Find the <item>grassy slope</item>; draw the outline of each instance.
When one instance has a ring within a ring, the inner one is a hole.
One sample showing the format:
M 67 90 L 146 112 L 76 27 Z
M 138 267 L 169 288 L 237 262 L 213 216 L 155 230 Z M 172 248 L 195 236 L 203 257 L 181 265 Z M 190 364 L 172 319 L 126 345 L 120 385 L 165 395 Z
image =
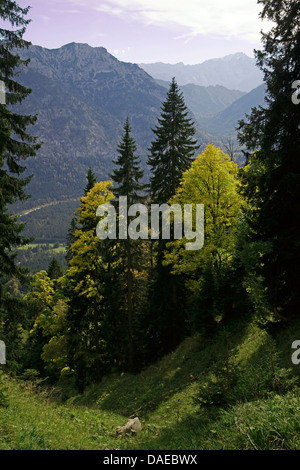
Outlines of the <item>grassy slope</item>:
M 294 366 L 293 375 L 288 371 L 291 367 L 291 343 L 300 337 L 300 324 L 284 329 L 274 338 L 255 324 L 237 323 L 221 331 L 211 339 L 204 340 L 199 336 L 189 338 L 182 343 L 177 350 L 135 377 L 129 375 L 108 377 L 99 385 L 88 388 L 83 396 L 74 396 L 63 403 L 59 403 L 11 379 L 5 379 L 10 404 L 8 408 L 0 408 L 0 449 L 143 449 L 147 450 L 250 449 L 300 449 L 300 399 L 299 388 L 295 388 L 294 379 L 298 377 L 300 366 Z M 112 432 L 117 425 L 124 425 L 130 415 L 139 416 L 144 430 L 139 435 L 116 439 Z

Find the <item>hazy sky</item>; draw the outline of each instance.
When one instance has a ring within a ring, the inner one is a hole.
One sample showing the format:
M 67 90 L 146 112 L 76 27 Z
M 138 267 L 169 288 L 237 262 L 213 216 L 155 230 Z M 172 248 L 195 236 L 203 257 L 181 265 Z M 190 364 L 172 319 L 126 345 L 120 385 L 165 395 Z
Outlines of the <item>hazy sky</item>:
M 260 39 L 260 31 L 263 26 L 258 16 L 261 9 L 256 0 L 26 0 L 19 0 L 20 7 L 31 5 L 29 17 L 33 20 L 28 27 L 25 38 L 34 44 L 49 48 L 56 48 L 71 42 L 87 43 L 92 46 L 103 46 L 118 59 L 128 62 L 155 62 L 159 61 L 171 63 L 182 62 L 189 64 L 200 63 L 207 59 L 219 57 L 241 51 L 253 57 L 253 48 L 261 48 Z

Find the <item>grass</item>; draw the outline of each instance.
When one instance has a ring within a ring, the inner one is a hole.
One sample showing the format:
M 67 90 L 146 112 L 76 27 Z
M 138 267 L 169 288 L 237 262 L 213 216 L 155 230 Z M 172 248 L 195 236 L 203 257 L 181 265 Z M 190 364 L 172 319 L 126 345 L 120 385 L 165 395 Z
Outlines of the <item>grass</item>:
M 113 429 L 124 419 L 116 414 L 93 410 L 83 407 L 79 408 L 57 404 L 39 393 L 31 386 L 6 377 L 3 381 L 9 403 L 8 408 L 0 408 L 0 450 L 85 450 L 106 449 L 108 445 L 112 449 L 117 448 L 119 439 L 113 438 Z
M 61 253 L 65 253 L 66 251 L 66 247 L 62 244 L 58 244 L 60 245 L 55 247 L 56 244 L 52 243 L 30 243 L 28 244 L 18 248 L 19 251 L 25 251 L 31 249 L 37 249 L 42 248 L 51 250 L 55 254 Z
M 265 450 L 274 449 L 300 450 L 300 397 L 298 385 L 299 366 L 292 366 L 290 358 L 292 341 L 300 337 L 300 324 L 294 324 L 273 336 L 254 322 L 250 323 L 240 322 L 220 331 L 211 338 L 203 338 L 199 335 L 187 339 L 173 352 L 137 375 L 117 375 L 105 377 L 100 384 L 89 387 L 83 395 L 71 395 L 64 403 L 54 398 L 47 391 L 7 377 L 3 379 L 6 387 L 9 404 L 8 408 L 0 408 L 0 449 L 76 449 L 185 450 Z M 118 426 L 126 424 L 128 418 L 133 415 L 140 417 L 143 429 L 139 435 L 115 438 L 112 431 Z M 67 392 L 61 384 L 62 392 Z

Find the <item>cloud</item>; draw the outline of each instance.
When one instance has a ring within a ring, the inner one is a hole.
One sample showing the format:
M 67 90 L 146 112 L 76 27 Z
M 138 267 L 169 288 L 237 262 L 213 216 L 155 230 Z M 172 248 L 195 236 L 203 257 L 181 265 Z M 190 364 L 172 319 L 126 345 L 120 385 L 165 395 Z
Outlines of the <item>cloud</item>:
M 111 5 L 106 4 L 102 4 L 97 7 L 96 8 L 97 11 L 101 12 L 108 13 L 119 16 L 120 15 L 123 13 L 123 10 L 119 8 L 117 8 Z
M 71 9 L 51 9 L 50 11 L 54 13 L 73 14 L 78 14 L 82 12 L 78 9 L 77 10 Z
M 146 25 L 153 25 L 177 29 L 180 27 L 187 31 L 182 37 L 191 37 L 202 34 L 207 35 L 224 36 L 228 38 L 238 37 L 251 41 L 256 41 L 260 39 L 260 31 L 263 25 L 259 17 L 259 13 L 261 9 L 256 0 L 209 0 L 103 0 L 67 0 L 69 4 L 80 6 L 115 15 L 120 16 L 125 19 L 139 21 Z

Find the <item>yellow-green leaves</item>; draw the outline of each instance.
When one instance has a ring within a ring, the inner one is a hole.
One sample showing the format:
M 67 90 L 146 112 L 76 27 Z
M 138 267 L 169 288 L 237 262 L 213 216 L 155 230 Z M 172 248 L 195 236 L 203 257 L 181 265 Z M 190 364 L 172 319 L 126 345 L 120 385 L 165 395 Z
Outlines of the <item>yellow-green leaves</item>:
M 230 258 L 234 244 L 235 228 L 242 201 L 238 191 L 238 165 L 231 160 L 229 156 L 212 144 L 208 144 L 205 150 L 193 162 L 190 169 L 183 174 L 180 186 L 171 202 L 180 204 L 183 209 L 184 204 L 204 204 L 205 212 L 205 236 L 204 247 L 199 251 L 187 252 L 184 248 L 185 240 L 179 240 L 168 244 L 169 251 L 165 256 L 165 262 L 172 265 L 175 273 L 193 274 L 202 270 L 209 264 L 213 264 L 217 269 Z
M 33 279 L 31 283 L 31 289 L 29 293 L 25 296 L 25 300 L 33 301 L 37 301 L 41 309 L 43 309 L 47 307 L 51 304 L 54 293 L 54 284 L 52 280 L 48 276 L 46 271 L 40 271 L 34 275 Z
M 112 185 L 113 185 L 111 181 L 101 181 L 103 182 L 96 183 L 92 189 L 87 193 L 87 195 L 81 198 L 81 205 L 78 210 L 79 214 L 79 223 L 83 223 L 87 220 L 95 220 L 95 228 L 96 226 L 96 212 L 99 205 L 105 204 L 110 202 L 114 197 L 112 191 Z
M 74 286 L 74 289 L 77 294 L 90 298 L 99 296 L 99 287 L 93 278 L 93 273 L 98 272 L 103 263 L 99 250 L 102 242 L 97 236 L 96 232 L 96 228 L 99 217 L 96 216 L 97 209 L 100 205 L 109 203 L 114 197 L 112 190 L 112 181 L 98 182 L 94 186 L 81 200 L 81 205 L 78 210 L 79 216 L 78 222 L 81 228 L 75 232 L 75 240 L 71 247 L 73 254 L 68 272 L 70 278 L 74 279 L 77 273 L 85 272 L 89 273 Z

